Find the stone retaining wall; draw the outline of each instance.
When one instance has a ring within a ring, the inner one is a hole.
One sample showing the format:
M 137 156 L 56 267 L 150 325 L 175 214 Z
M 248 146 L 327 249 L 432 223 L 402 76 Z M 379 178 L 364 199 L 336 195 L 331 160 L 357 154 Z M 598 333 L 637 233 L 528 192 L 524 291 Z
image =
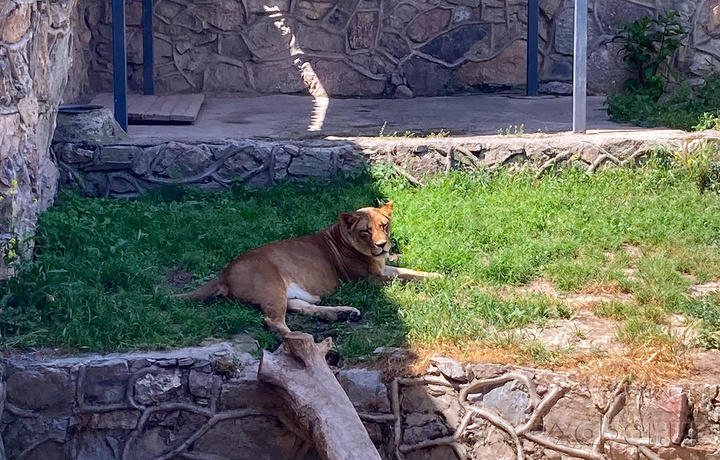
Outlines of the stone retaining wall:
M 720 142 L 720 133 L 709 131 L 695 134 L 672 132 L 651 139 L 626 133 L 619 135 L 492 136 L 438 139 L 387 139 L 361 138 L 344 140 L 272 141 L 249 139 L 200 142 L 162 141 L 147 144 L 122 141 L 102 144 L 57 136 L 52 148 L 61 170 L 61 185 L 76 188 L 91 196 L 133 197 L 157 187 L 169 185 L 184 185 L 214 190 L 228 188 L 234 180 L 254 187 L 268 187 L 280 181 L 294 181 L 310 179 L 330 179 L 340 174 L 356 171 L 371 164 L 388 164 L 413 183 L 420 183 L 423 176 L 456 169 L 472 169 L 522 163 L 528 163 L 542 170 L 574 162 L 592 171 L 603 165 L 618 165 L 641 160 L 647 154 L 662 145 L 682 152 L 708 141 Z
M 527 18 L 527 0 L 202 0 L 159 0 L 155 2 L 155 53 L 156 87 L 160 93 L 195 92 L 238 92 L 260 94 L 308 92 L 338 96 L 424 96 L 449 94 L 464 90 L 485 90 L 524 85 Z M 626 77 L 624 65 L 617 53 L 620 46 L 610 42 L 621 22 L 676 9 L 690 33 L 685 42 L 687 46 L 678 56 L 678 68 L 697 76 L 720 66 L 720 7 L 716 0 L 591 0 L 589 17 L 588 82 L 591 91 L 605 92 L 613 79 L 621 83 Z M 572 77 L 573 24 L 573 0 L 540 0 L 540 77 L 548 91 L 566 92 Z M 111 17 L 109 1 L 85 0 L 85 19 L 92 33 L 88 61 L 92 91 L 111 91 Z M 141 1 L 127 2 L 129 76 L 131 89 L 140 90 L 142 82 Z
M 716 460 L 720 458 L 720 387 L 716 384 L 681 384 L 653 390 L 618 382 L 591 386 L 578 384 L 564 374 L 492 364 L 465 364 L 437 357 L 427 374 L 413 378 L 393 378 L 384 382 L 380 371 L 348 368 L 337 370 L 337 378 L 353 402 L 370 435 L 384 459 L 426 460 L 535 458 L 545 460 L 577 457 L 596 460 L 646 458 Z M 318 458 L 277 396 L 257 383 L 258 361 L 246 353 L 234 351 L 227 343 L 206 347 L 165 352 L 59 358 L 34 355 L 10 356 L 0 367 L 0 458 L 29 460 L 33 459 L 126 460 L 130 459 L 313 460 Z
M 58 170 L 51 158 L 49 148 L 55 126 L 57 108 L 66 85 L 73 47 L 72 17 L 77 0 L 5 0 L 0 3 L 0 279 L 9 275 L 5 263 L 19 255 L 30 256 L 37 214 L 48 208 L 54 199 L 57 186 Z

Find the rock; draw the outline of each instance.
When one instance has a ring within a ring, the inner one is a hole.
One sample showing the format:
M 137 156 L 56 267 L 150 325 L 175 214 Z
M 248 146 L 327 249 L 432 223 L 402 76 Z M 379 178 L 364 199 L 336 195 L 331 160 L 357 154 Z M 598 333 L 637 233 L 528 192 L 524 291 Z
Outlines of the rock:
M 315 20 L 320 19 L 325 16 L 326 13 L 331 10 L 334 6 L 334 2 L 329 2 L 307 1 L 303 0 L 299 2 L 298 9 L 300 13 L 309 19 Z
M 414 96 L 431 96 L 451 92 L 453 88 L 452 82 L 454 76 L 452 71 L 438 64 L 426 60 L 417 56 L 413 56 L 402 65 L 402 71 L 407 81 L 407 85 L 411 90 Z
M 339 382 L 353 403 L 357 410 L 369 412 L 391 412 L 390 403 L 386 386 L 381 381 L 381 372 L 361 369 L 351 369 L 349 370 L 341 370 L 336 376 Z
M 246 33 L 250 46 L 257 57 L 262 59 L 280 56 L 289 56 L 290 43 L 293 36 L 289 29 L 276 26 L 272 18 L 261 17 L 250 24 Z
M 526 80 L 526 42 L 523 40 L 517 40 L 492 60 L 485 62 L 468 62 L 460 67 L 458 71 L 458 79 L 464 84 L 468 86 L 491 85 L 503 85 L 520 86 L 525 84 Z
M 199 439 L 194 444 L 195 450 L 223 458 L 234 458 L 266 460 L 286 459 L 299 439 L 283 427 L 283 426 L 275 417 L 263 415 L 241 417 L 221 421 L 214 425 Z M 237 453 L 242 453 L 240 457 Z
M 264 94 L 283 93 L 290 94 L 299 93 L 307 90 L 306 89 L 301 73 L 297 66 L 291 63 L 278 62 L 280 63 L 261 62 L 250 66 L 255 90 Z
M 602 33 L 613 35 L 617 32 L 619 24 L 632 22 L 646 16 L 653 17 L 655 12 L 653 7 L 645 6 L 620 0 L 607 0 L 596 5 L 595 12 L 598 21 L 597 25 Z
M 217 62 L 212 65 L 206 67 L 202 75 L 202 88 L 207 91 L 241 91 L 248 86 L 245 71 L 243 66 L 234 63 L 222 62 Z
M 237 178 L 247 178 L 256 172 L 264 170 L 267 166 L 266 165 L 270 151 L 266 148 L 257 148 L 251 144 L 240 148 L 236 153 L 230 156 L 224 161 L 222 166 L 217 170 L 217 175 L 223 179 L 230 180 Z
M 150 171 L 150 167 L 157 156 L 158 149 L 155 147 L 146 147 L 146 148 L 139 150 L 135 155 L 131 166 L 131 170 L 136 174 L 141 176 L 145 174 Z
M 402 440 L 404 444 L 413 444 L 450 435 L 453 431 L 442 421 L 436 418 L 435 418 L 420 426 L 412 426 L 404 429 Z
M 384 33 L 380 38 L 380 48 L 384 49 L 393 56 L 399 59 L 401 59 L 410 54 L 410 46 L 408 46 L 407 42 L 404 38 L 397 34 L 389 32 L 391 33 Z
M 325 21 L 331 28 L 338 31 L 343 29 L 348 22 L 350 18 L 349 14 L 337 8 L 336 8 L 326 17 Z
M 480 0 L 448 0 L 448 3 L 452 4 L 465 6 L 469 7 L 476 8 L 480 6 Z
M 490 36 L 490 27 L 486 24 L 474 24 L 472 25 L 464 25 L 437 37 L 421 47 L 421 51 L 429 55 L 448 63 L 453 63 L 465 55 L 472 47 L 476 46 L 478 42 Z
M 361 11 L 356 13 L 350 22 L 348 32 L 348 41 L 350 48 L 354 50 L 363 49 L 369 49 L 374 46 L 378 25 L 378 13 Z
M 241 35 L 236 35 L 232 34 L 230 35 L 221 35 L 218 41 L 218 53 L 223 56 L 229 57 L 234 59 L 241 60 L 249 59 L 252 55 L 252 53 Z
M 561 80 L 568 82 L 572 80 L 573 70 L 573 64 L 568 58 L 564 58 L 557 60 L 554 58 L 548 58 L 545 64 L 546 68 L 549 64 L 549 68 L 546 73 L 547 78 Z
M 1 33 L 2 41 L 11 44 L 17 43 L 30 27 L 30 21 L 32 10 L 31 6 L 26 3 L 19 3 L 11 12 L 2 25 Z
M 303 68 L 303 77 L 306 87 L 310 89 L 311 94 L 315 94 L 313 88 L 323 87 L 325 93 L 316 95 L 351 97 L 356 96 L 376 96 L 382 94 L 385 88 L 385 80 L 384 75 L 379 75 L 377 80 L 369 78 L 342 61 L 326 60 L 318 60 Z
M 486 392 L 471 395 L 468 400 L 493 409 L 499 413 L 512 424 L 516 426 L 526 421 L 531 409 L 530 400 L 527 394 L 521 385 L 514 381 L 510 381 L 501 386 L 493 388 Z
M 246 4 L 250 13 L 257 14 L 267 14 L 269 11 L 286 12 L 289 10 L 290 2 L 289 0 L 249 0 Z
M 288 173 L 296 177 L 330 177 L 333 170 L 333 149 L 329 148 L 301 148 L 299 155 L 293 158 L 288 168 Z
M 581 389 L 573 389 L 557 402 L 543 419 L 544 430 L 551 437 L 568 442 L 588 444 L 592 443 L 598 433 L 602 420 L 602 416 L 596 408 L 589 393 Z
M 107 412 L 93 413 L 88 426 L 92 429 L 97 430 L 131 430 L 136 428 L 142 412 L 132 409 L 134 410 L 118 410 Z
M 99 161 L 106 164 L 121 165 L 131 165 L 135 156 L 136 156 L 139 150 L 136 146 L 116 145 L 111 145 L 109 146 L 104 146 L 100 148 Z
M 54 150 L 61 160 L 71 164 L 82 163 L 86 163 L 92 161 L 94 157 L 94 151 L 80 147 L 73 143 L 64 143 L 54 144 Z
M 392 10 L 391 14 L 384 20 L 384 29 L 398 31 L 396 32 L 401 32 L 409 22 L 415 18 L 419 11 L 418 8 L 411 4 L 406 3 L 402 3 Z M 418 25 L 416 32 L 419 39 L 425 34 L 422 31 L 422 25 Z M 433 22 L 428 19 L 427 22 Z
M 202 174 L 208 167 L 213 160 L 213 156 L 209 148 L 203 145 L 192 145 L 170 142 L 158 151 L 157 158 L 153 166 L 152 171 L 155 176 L 177 180 L 190 178 Z
M 244 13 L 242 3 L 230 0 L 219 0 L 210 2 L 203 3 L 201 8 L 193 8 L 192 12 L 197 18 L 210 24 L 218 29 L 225 31 L 229 31 L 239 26 L 244 24 Z
M 431 357 L 430 361 L 446 378 L 462 383 L 467 383 L 469 379 L 468 373 L 465 368 L 464 364 L 448 358 L 440 357 Z
M 562 54 L 571 56 L 573 54 L 574 40 L 574 8 L 565 8 L 555 16 L 555 51 Z
M 182 386 L 180 370 L 176 369 L 160 369 L 149 372 L 135 382 L 134 389 L 134 397 L 137 402 L 144 405 L 167 401 L 177 394 Z
M 211 397 L 216 386 L 219 388 L 221 382 L 220 378 L 216 375 L 192 369 L 189 374 L 188 383 L 190 393 L 197 397 L 203 398 L 207 398 Z
M 7 402 L 25 410 L 34 411 L 40 411 L 47 416 L 71 416 L 72 408 L 75 397 L 75 378 L 67 368 L 61 368 L 46 366 L 33 366 L 25 368 L 11 368 L 6 382 Z
M 427 41 L 428 39 L 445 30 L 449 26 L 452 15 L 451 10 L 440 8 L 434 8 L 417 16 L 408 27 L 406 34 L 413 42 L 420 43 Z
M 131 374 L 125 360 L 108 360 L 98 364 L 91 364 L 85 368 L 84 385 L 84 404 L 101 405 L 116 403 L 120 402 L 124 400 L 127 381 Z
M 65 113 L 58 113 L 56 128 L 53 137 L 53 143 L 66 142 L 81 143 L 87 145 L 100 145 L 108 143 L 115 143 L 129 140 L 128 136 L 122 129 L 116 121 L 111 111 L 103 108 L 71 114 Z
M 328 52 L 341 53 L 345 51 L 345 37 L 337 33 L 329 32 L 321 28 L 298 25 L 296 38 L 298 46 L 304 50 L 312 50 L 322 52 Z M 295 79 L 299 80 L 300 73 L 297 66 L 293 66 L 296 75 Z
M 479 20 L 479 10 L 463 6 L 460 6 L 454 10 L 452 23 L 456 24 L 468 21 Z
M 77 458 L 83 458 L 97 460 L 116 460 L 116 453 L 112 446 L 108 441 L 104 433 L 100 432 L 85 432 L 78 436 L 77 449 Z
M 394 95 L 395 98 L 406 99 L 412 99 L 413 97 L 413 93 L 411 89 L 405 85 L 398 85 L 396 88 Z
M 454 450 L 448 446 L 441 446 L 426 449 L 416 450 L 405 455 L 405 460 L 436 460 L 440 459 L 447 460 L 457 460 L 458 458 Z

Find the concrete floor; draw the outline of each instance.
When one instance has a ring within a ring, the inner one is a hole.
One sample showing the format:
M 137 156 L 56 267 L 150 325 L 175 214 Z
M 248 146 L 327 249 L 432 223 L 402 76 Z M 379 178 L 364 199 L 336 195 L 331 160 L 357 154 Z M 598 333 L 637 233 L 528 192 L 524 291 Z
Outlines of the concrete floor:
M 407 131 L 421 137 L 442 130 L 449 131 L 451 136 L 493 135 L 512 126 L 509 133 L 514 134 L 521 124 L 524 133 L 557 133 L 571 131 L 572 98 L 548 96 L 533 98 L 509 95 L 467 95 L 451 97 L 405 99 L 341 99 L 319 100 L 320 105 L 327 102 L 327 110 L 316 120 L 323 124 L 319 132 L 307 129 L 313 120 L 314 99 L 310 96 L 273 95 L 249 98 L 208 96 L 194 125 L 170 126 L 130 125 L 129 132 L 134 141 L 140 142 L 158 139 L 190 141 L 248 138 L 283 139 L 307 139 L 331 136 L 344 137 L 378 136 L 382 130 L 385 135 L 402 135 Z M 610 122 L 603 107 L 604 96 L 588 97 L 587 129 L 603 132 L 636 131 L 640 129 Z

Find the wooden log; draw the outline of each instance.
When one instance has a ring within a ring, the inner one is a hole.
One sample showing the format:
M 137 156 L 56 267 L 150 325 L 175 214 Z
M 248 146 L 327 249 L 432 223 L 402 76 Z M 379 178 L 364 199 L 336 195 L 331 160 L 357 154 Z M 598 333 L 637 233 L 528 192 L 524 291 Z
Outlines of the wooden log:
M 258 380 L 281 390 L 281 395 L 294 413 L 297 421 L 324 460 L 382 460 L 351 402 L 325 361 L 325 356 L 332 347 L 332 341 L 329 337 L 317 345 L 310 334 L 298 332 L 291 332 L 285 336 L 283 344 L 275 353 L 264 352 L 261 361 L 258 373 Z

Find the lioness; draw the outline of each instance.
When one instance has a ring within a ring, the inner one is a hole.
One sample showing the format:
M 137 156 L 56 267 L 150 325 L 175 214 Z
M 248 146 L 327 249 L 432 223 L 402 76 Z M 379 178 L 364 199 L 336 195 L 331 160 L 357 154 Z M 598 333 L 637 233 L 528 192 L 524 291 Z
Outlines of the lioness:
M 385 265 L 391 246 L 389 238 L 393 202 L 389 201 L 381 208 L 365 207 L 351 213 L 341 213 L 337 223 L 314 234 L 280 241 L 250 250 L 237 257 L 213 279 L 192 291 L 175 297 L 201 300 L 217 295 L 235 299 L 241 302 L 258 306 L 264 315 L 266 326 L 284 336 L 290 331 L 285 321 L 286 311 L 310 314 L 329 320 L 357 320 L 361 314 L 356 308 L 345 306 L 336 307 L 316 305 L 323 296 L 331 294 L 335 291 L 340 281 L 354 281 L 369 279 L 385 282 L 395 277 L 408 280 L 440 276 L 436 274 L 394 267 Z

